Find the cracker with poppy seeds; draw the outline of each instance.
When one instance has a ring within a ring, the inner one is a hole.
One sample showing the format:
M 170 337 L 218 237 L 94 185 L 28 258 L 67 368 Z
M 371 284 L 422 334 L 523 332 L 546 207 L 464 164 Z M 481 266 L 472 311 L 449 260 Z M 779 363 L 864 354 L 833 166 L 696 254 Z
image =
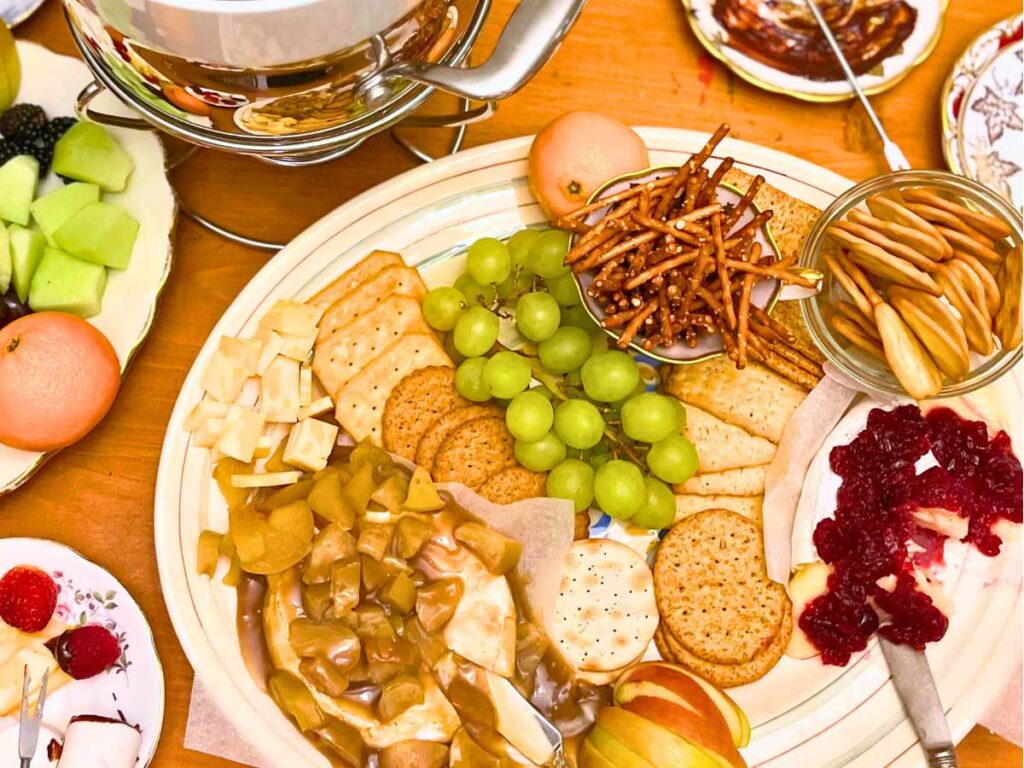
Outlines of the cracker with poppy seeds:
M 783 623 L 790 620 L 791 605 L 783 586 L 771 581 L 766 573 L 761 532 L 757 525 L 740 514 L 722 509 L 711 509 L 685 518 L 673 527 L 659 545 L 653 570 L 657 605 L 665 630 L 692 654 L 718 664 L 740 664 L 748 662 L 771 646 L 782 629 Z
M 453 369 L 446 366 L 431 366 L 414 371 L 399 382 L 387 399 L 382 419 L 382 439 L 385 449 L 413 461 L 421 436 L 442 416 L 455 408 L 470 404 L 455 391 Z
M 430 366 L 452 366 L 452 362 L 434 334 L 406 333 L 386 348 L 354 378 L 335 393 L 335 413 L 337 421 L 357 442 L 368 438 L 374 445 L 381 445 L 381 423 L 386 401 L 395 387 L 406 376 L 415 370 Z
M 318 341 L 315 346 L 312 366 L 314 372 L 326 391 L 333 395 L 371 363 L 390 345 L 406 333 L 433 333 L 425 321 L 418 300 L 413 297 L 395 295 L 378 304 L 370 311 Z
M 358 285 L 327 308 L 320 320 L 318 340 L 323 340 L 340 328 L 369 313 L 393 296 L 399 295 L 422 299 L 428 291 L 417 269 L 402 265 L 386 267 L 365 282 Z
M 620 669 L 642 655 L 650 643 L 658 626 L 658 613 L 651 571 L 643 557 L 625 544 L 606 539 L 587 539 L 574 542 L 567 557 L 556 603 L 553 636 L 564 656 L 575 668 L 590 672 L 606 672 Z
M 546 495 L 546 474 L 535 472 L 519 465 L 515 465 L 504 468 L 487 478 L 477 490 L 480 495 L 496 504 L 509 504 L 531 498 L 542 497 Z
M 499 471 L 516 463 L 513 451 L 514 439 L 506 427 L 504 418 L 496 416 L 488 416 L 461 423 L 451 430 L 440 446 L 434 460 L 432 475 L 436 482 L 459 482 L 476 491 L 491 476 Z
M 397 253 L 379 250 L 375 250 L 358 262 L 312 297 L 305 302 L 325 309 L 387 267 L 396 266 L 405 266 L 402 257 Z
M 445 439 L 452 430 L 460 424 L 470 420 L 487 416 L 504 418 L 504 411 L 496 405 L 486 404 L 470 404 L 461 407 L 457 407 L 442 415 L 425 431 L 418 443 L 415 454 L 415 463 L 429 471 L 433 470 L 435 457 Z

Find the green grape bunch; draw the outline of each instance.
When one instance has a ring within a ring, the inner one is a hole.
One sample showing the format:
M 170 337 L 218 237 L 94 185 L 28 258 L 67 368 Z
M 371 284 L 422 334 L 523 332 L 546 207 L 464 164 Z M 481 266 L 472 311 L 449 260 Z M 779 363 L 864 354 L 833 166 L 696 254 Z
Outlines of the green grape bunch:
M 506 242 L 486 236 L 468 246 L 465 272 L 452 285 L 433 288 L 425 297 L 422 310 L 429 326 L 448 335 L 446 346 L 462 359 L 455 373 L 455 390 L 472 402 L 500 401 L 505 407 L 506 424 L 515 441 L 514 452 L 517 461 L 531 471 L 548 473 L 545 490 L 549 497 L 568 499 L 579 513 L 595 504 L 609 516 L 652 529 L 668 528 L 675 519 L 675 496 L 670 486 L 684 483 L 697 472 L 699 456 L 685 434 L 686 412 L 677 399 L 647 390 L 637 363 L 629 353 L 608 348 L 607 337 L 583 308 L 577 283 L 564 264 L 570 237 L 565 231 L 526 229 L 514 233 Z M 511 319 L 525 343 L 518 351 L 507 348 L 498 340 L 502 318 Z

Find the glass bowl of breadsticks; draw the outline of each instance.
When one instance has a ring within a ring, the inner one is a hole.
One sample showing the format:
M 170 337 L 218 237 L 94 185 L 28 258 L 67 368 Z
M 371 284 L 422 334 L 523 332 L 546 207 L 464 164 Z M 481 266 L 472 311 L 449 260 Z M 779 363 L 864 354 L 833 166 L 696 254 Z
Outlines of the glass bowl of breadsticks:
M 963 395 L 996 380 L 1021 360 L 1021 247 L 1024 236 L 1021 214 L 999 195 L 970 180 L 944 171 L 898 171 L 869 179 L 837 198 L 818 220 L 803 246 L 800 265 L 820 271 L 825 276 L 820 293 L 801 303 L 804 319 L 817 344 L 840 371 L 874 392 L 919 399 Z

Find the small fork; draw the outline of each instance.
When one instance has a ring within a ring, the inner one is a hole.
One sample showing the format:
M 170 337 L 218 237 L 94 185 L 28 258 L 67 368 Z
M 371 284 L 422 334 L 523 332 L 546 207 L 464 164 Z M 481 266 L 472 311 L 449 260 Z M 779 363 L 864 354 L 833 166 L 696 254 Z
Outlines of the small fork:
M 19 741 L 20 768 L 29 768 L 37 748 L 41 721 L 46 697 L 49 669 L 44 672 L 39 690 L 36 706 L 30 717 L 29 710 L 29 701 L 32 682 L 27 664 L 24 668 L 24 678 L 20 712 Z

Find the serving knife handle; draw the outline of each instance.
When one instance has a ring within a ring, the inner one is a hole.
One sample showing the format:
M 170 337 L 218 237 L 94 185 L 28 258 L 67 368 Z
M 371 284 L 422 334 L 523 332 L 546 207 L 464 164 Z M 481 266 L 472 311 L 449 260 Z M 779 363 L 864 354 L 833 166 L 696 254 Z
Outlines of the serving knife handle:
M 929 768 L 957 768 L 958 764 L 954 746 L 948 724 L 927 658 L 925 653 L 906 645 L 893 643 L 883 638 L 878 639 L 890 669 L 894 685 L 903 703 L 904 707 L 925 751 Z

